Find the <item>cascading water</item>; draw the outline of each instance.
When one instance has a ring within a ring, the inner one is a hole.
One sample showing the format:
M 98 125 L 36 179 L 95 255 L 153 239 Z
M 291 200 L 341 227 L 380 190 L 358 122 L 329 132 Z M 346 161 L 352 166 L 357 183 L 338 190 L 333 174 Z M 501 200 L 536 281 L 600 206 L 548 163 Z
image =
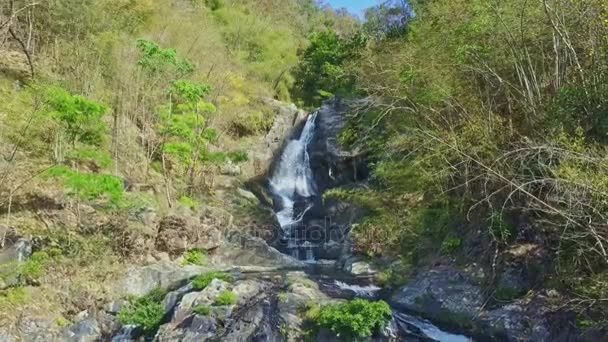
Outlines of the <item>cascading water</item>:
M 296 213 L 294 207 L 298 199 L 307 199 L 317 195 L 317 191 L 311 168 L 308 147 L 314 136 L 317 111 L 309 116 L 301 133 L 299 138 L 289 141 L 284 150 L 270 181 L 270 186 L 272 191 L 281 201 L 281 210 L 276 213 L 277 218 L 285 236 L 289 238 L 288 247 L 293 257 L 300 259 L 300 250 L 304 251 L 305 260 L 313 261 L 314 257 L 311 245 L 308 242 L 300 243 L 296 233 L 296 226 L 300 223 L 309 206 L 300 213 Z
M 287 142 L 269 180 L 270 189 L 277 201 L 276 215 L 282 231 L 282 243 L 286 243 L 286 252 L 295 258 L 315 263 L 315 256 L 322 258 L 323 254 L 318 252 L 322 247 L 313 236 L 315 231 L 314 216 L 319 214 L 312 207 L 315 202 L 318 208 L 323 205 L 316 201 L 321 194 L 323 179 L 315 179 L 308 151 L 313 150 L 317 153 L 326 152 L 316 149 L 315 141 L 321 137 L 327 138 L 328 124 L 332 125 L 332 119 L 341 114 L 332 106 L 323 106 L 320 110 L 309 115 L 299 137 Z M 391 336 L 411 336 L 416 340 L 448 342 L 458 342 L 471 341 L 465 336 L 445 332 L 427 321 L 417 317 L 395 311 L 387 332 Z M 363 298 L 374 300 L 382 298 L 382 289 L 369 282 L 369 278 L 364 279 L 342 274 L 340 280 L 336 279 L 337 273 L 341 272 L 337 269 L 327 277 L 323 275 L 315 279 L 321 291 L 333 298 Z M 323 268 L 311 267 L 308 271 L 312 273 L 323 274 Z M 320 170 L 315 169 L 317 175 L 322 176 Z M 304 217 L 308 212 L 313 219 Z M 303 227 L 304 223 L 310 225 L 307 232 L 307 227 Z M 317 118 L 320 125 L 316 128 Z M 315 164 L 319 168 L 324 166 Z M 335 175 L 329 174 L 332 179 Z M 307 233 L 312 233 L 307 238 Z

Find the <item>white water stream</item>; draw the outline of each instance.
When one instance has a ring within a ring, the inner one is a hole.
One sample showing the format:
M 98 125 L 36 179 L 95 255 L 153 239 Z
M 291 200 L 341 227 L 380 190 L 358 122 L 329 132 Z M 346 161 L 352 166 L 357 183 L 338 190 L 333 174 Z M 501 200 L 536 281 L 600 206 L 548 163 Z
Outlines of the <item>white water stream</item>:
M 281 205 L 282 209 L 276 213 L 277 218 L 286 236 L 292 237 L 294 226 L 300 223 L 305 213 L 310 207 L 306 208 L 303 212 L 296 215 L 294 208 L 296 198 L 309 198 L 318 194 L 312 173 L 308 151 L 308 146 L 314 135 L 317 113 L 315 112 L 309 116 L 301 133 L 299 138 L 288 142 L 283 152 L 276 168 L 270 180 L 270 184 L 272 192 L 281 199 Z M 294 257 L 299 258 L 299 252 L 302 247 L 305 251 L 305 259 L 312 262 L 314 258 L 311 247 L 304 245 L 299 245 L 295 238 L 289 242 L 289 247 Z
M 313 197 L 319 195 L 317 189 L 310 163 L 308 147 L 314 137 L 317 112 L 309 115 L 299 137 L 288 142 L 269 181 L 271 190 L 281 201 L 281 208 L 276 215 L 284 234 L 288 239 L 288 249 L 294 258 L 303 259 L 309 262 L 315 262 L 313 250 L 314 245 L 307 241 L 300 241 L 296 235 L 297 226 L 302 222 L 304 216 L 311 206 L 306 207 L 300 212 L 296 212 L 295 206 L 297 201 Z M 428 338 L 442 342 L 465 342 L 472 340 L 462 335 L 449 333 L 442 330 L 425 320 L 402 313 L 394 313 L 393 318 L 394 329 L 404 330 L 408 324 L 418 328 Z M 356 297 L 369 298 L 375 298 L 381 289 L 373 284 L 364 286 L 351 284 L 335 280 L 331 284 L 338 290 L 354 293 Z

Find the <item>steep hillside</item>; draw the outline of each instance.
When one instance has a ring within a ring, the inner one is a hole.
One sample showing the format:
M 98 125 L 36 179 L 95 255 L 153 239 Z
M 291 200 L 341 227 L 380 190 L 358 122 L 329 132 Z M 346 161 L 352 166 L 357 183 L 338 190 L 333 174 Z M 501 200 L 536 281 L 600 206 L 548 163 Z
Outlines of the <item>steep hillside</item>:
M 100 0 L 96 1 L 64 0 L 43 1 L 13 0 L 0 3 L 0 263 L 0 338 L 10 336 L 28 340 L 50 334 L 71 322 L 80 311 L 98 307 L 126 293 L 120 285 L 127 267 L 180 258 L 217 249 L 236 227 L 257 227 L 267 220 L 253 195 L 242 190 L 244 180 L 265 172 L 274 153 L 290 130 L 304 114 L 288 103 L 299 49 L 308 45 L 307 34 L 331 26 L 348 32 L 359 24 L 352 17 L 316 6 L 313 1 Z M 210 222 L 195 223 L 209 212 Z

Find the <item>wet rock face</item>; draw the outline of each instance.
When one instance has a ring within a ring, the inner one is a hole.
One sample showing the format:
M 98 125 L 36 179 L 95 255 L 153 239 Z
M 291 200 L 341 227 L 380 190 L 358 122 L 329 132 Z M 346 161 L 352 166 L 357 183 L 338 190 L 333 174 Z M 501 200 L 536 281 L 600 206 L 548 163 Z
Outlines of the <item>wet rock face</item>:
M 432 319 L 441 320 L 453 316 L 451 320 L 458 319 L 465 323 L 474 319 L 484 302 L 483 294 L 480 287 L 463 274 L 450 267 L 442 266 L 421 274 L 407 286 L 402 288 L 392 296 L 391 300 L 394 305 L 409 311 L 418 312 Z
M 322 192 L 327 189 L 366 179 L 369 173 L 364 156 L 360 151 L 344 149 L 339 142 L 339 137 L 346 124 L 347 117 L 347 113 L 352 110 L 354 104 L 345 102 L 339 99 L 334 99 L 325 103 L 318 111 L 315 134 L 312 142 L 309 147 L 310 160 L 319 191 Z
M 574 316 L 558 309 L 552 310 L 549 299 L 542 295 L 516 300 L 504 305 L 494 308 L 488 308 L 487 299 L 480 286 L 465 274 L 449 266 L 440 266 L 420 274 L 409 284 L 398 290 L 391 298 L 391 302 L 395 307 L 420 314 L 425 317 L 457 328 L 475 331 L 482 337 L 507 341 L 573 341 L 577 333 L 574 327 Z

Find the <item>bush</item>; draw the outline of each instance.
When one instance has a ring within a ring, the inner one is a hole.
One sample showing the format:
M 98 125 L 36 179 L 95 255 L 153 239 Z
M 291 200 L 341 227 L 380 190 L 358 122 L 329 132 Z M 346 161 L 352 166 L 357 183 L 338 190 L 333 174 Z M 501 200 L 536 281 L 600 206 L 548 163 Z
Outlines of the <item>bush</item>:
M 159 328 L 165 314 L 165 309 L 162 302 L 166 294 L 164 290 L 157 288 L 141 298 L 134 299 L 130 299 L 128 304 L 119 311 L 118 318 L 121 324 L 126 325 L 135 325 L 142 328 L 144 334 L 150 336 Z
M 206 316 L 210 315 L 211 311 L 212 313 L 212 309 L 211 307 L 207 305 L 201 304 L 202 305 L 197 305 L 193 310 L 197 315 Z
M 185 253 L 184 258 L 182 263 L 185 265 L 204 265 L 206 261 L 205 255 L 203 251 L 194 249 L 196 250 L 191 250 Z
M 66 161 L 74 161 L 80 163 L 86 162 L 87 163 L 94 163 L 98 165 L 103 168 L 109 168 L 112 164 L 112 158 L 108 153 L 104 151 L 100 151 L 99 149 L 90 147 L 82 147 L 69 151 L 66 155 Z
M 59 122 L 67 137 L 69 143 L 73 145 L 77 142 L 98 146 L 103 142 L 103 138 L 106 131 L 106 126 L 102 119 L 106 112 L 106 107 L 101 104 L 82 96 L 72 95 L 64 89 L 57 87 L 51 87 L 47 91 L 45 100 L 51 116 Z
M 123 181 L 121 178 L 109 175 L 85 173 L 78 172 L 62 166 L 56 166 L 48 170 L 45 176 L 48 178 L 55 178 L 60 179 L 69 190 L 71 194 L 80 199 L 85 200 L 92 200 L 97 199 L 103 196 L 107 196 L 110 203 L 117 206 L 123 204 L 124 194 Z
M 222 291 L 214 301 L 214 305 L 219 306 L 228 306 L 235 305 L 237 302 L 237 298 L 236 294 L 230 291 Z
M 215 279 L 216 279 L 228 282 L 232 282 L 234 280 L 230 274 L 221 272 L 211 272 L 209 273 L 202 274 L 194 278 L 192 282 L 194 288 L 199 291 L 204 289 Z
M 328 329 L 338 336 L 346 340 L 359 339 L 370 337 L 376 332 L 378 332 L 386 326 L 391 316 L 391 310 L 388 304 L 384 301 L 372 302 L 361 299 L 356 299 L 346 303 L 326 306 L 322 307 L 316 312 L 309 313 L 309 319 L 313 320 L 317 327 Z

